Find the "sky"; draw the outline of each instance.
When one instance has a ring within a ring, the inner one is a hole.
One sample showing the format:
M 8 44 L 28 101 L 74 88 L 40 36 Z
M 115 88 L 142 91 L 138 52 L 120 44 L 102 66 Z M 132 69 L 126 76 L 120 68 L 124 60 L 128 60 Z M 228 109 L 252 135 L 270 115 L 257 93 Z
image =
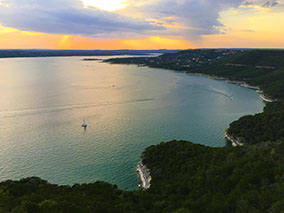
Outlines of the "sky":
M 284 0 L 162 0 L 43 0 L 0 0 L 0 49 L 31 49 L 35 48 L 48 49 L 178 49 L 201 48 L 284 48 Z

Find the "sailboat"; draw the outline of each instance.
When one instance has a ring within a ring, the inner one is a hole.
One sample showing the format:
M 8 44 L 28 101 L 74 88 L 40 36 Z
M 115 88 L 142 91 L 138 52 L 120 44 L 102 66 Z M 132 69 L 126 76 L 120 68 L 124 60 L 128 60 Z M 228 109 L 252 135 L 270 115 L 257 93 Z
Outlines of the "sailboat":
M 83 123 L 81 126 L 86 129 L 87 125 L 85 121 L 85 119 Z

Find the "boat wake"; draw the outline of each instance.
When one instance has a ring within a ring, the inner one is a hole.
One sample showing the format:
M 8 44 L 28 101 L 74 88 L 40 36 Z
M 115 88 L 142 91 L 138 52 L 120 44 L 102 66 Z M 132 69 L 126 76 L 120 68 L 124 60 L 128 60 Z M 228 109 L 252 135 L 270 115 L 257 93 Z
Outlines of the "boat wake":
M 224 90 L 216 88 L 212 86 L 205 86 L 201 84 L 195 83 L 194 84 L 189 86 L 196 88 L 200 90 L 206 91 L 212 93 L 218 94 L 219 95 L 224 96 L 230 99 L 231 100 L 233 100 L 233 95 L 232 95 L 228 93 Z
M 231 99 L 234 97 L 226 92 L 226 91 L 211 87 L 210 86 L 210 91 L 220 95 L 222 95 L 230 99 Z

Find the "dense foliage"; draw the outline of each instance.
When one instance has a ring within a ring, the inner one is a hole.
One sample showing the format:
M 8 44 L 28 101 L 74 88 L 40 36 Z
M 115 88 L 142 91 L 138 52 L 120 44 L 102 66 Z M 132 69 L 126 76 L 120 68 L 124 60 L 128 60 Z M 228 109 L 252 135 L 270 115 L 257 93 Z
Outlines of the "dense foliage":
M 8 181 L 0 183 L 0 212 L 202 212 L 279 212 L 284 209 L 284 142 L 271 144 L 261 143 L 257 146 L 212 148 L 181 141 L 174 141 L 147 148 L 143 155 L 143 161 L 151 171 L 152 179 L 152 187 L 146 191 L 139 190 L 135 191 L 121 191 L 115 186 L 102 182 L 70 186 L 59 186 L 50 184 L 38 178 L 30 178 L 19 181 Z
M 215 61 L 209 65 L 191 69 L 189 72 L 197 73 L 201 73 L 223 77 L 227 78 L 231 80 L 248 82 L 248 84 L 260 87 L 260 89 L 264 91 L 266 96 L 270 97 L 274 99 L 284 99 L 284 51 L 249 51 L 241 52 L 232 56 L 226 57 L 219 61 Z
M 283 154 L 284 148 L 284 143 L 279 143 L 269 144 L 261 143 L 257 146 L 253 146 L 214 148 L 205 147 L 200 145 L 196 145 L 186 142 L 174 142 L 164 143 L 157 146 L 148 147 L 144 155 L 144 161 L 151 171 L 153 179 L 149 194 L 156 196 L 153 203 L 153 210 L 158 205 L 166 212 L 171 212 L 179 208 L 189 209 L 193 212 L 279 212 L 284 209 L 284 202 L 283 198 L 284 188 L 284 158 Z
M 8 181 L 0 183 L 0 212 L 74 212 L 80 212 L 84 211 L 89 212 L 119 212 L 120 208 L 116 207 L 120 202 L 119 196 L 123 193 L 114 186 L 103 182 L 99 182 L 92 184 L 88 184 L 69 186 L 60 186 L 49 184 L 47 182 L 35 177 L 29 178 L 18 181 Z
M 234 122 L 230 124 L 230 128 L 228 129 L 228 133 L 235 138 L 240 142 L 250 143 L 251 144 L 255 144 L 261 141 L 276 141 L 284 138 L 284 101 L 278 101 L 273 103 L 269 103 L 265 108 L 263 113 L 260 113 L 253 116 L 251 115 L 245 116 Z

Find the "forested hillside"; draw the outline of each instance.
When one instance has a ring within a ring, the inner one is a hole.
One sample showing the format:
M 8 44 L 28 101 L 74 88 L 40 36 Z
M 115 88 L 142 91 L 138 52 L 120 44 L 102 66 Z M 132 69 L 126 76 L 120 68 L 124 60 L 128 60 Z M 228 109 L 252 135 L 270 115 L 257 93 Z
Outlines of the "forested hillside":
M 173 141 L 147 148 L 143 155 L 143 161 L 150 169 L 152 177 L 151 188 L 146 191 L 121 191 L 115 186 L 102 182 L 70 186 L 60 186 L 49 184 L 45 181 L 35 178 L 24 179 L 20 181 L 7 181 L 0 184 L 0 212 L 7 212 L 134 212 L 235 212 L 239 213 L 248 212 L 266 212 L 277 213 L 284 209 L 284 142 L 271 144 L 267 143 L 261 143 L 257 146 L 212 148 L 183 141 Z
M 284 148 L 284 143 L 261 143 L 257 146 L 253 146 L 214 148 L 206 147 L 182 141 L 172 141 L 147 148 L 143 155 L 145 164 L 150 168 L 153 179 L 149 194 L 154 195 L 153 208 L 158 206 L 166 212 L 172 212 L 180 208 L 188 209 L 194 212 L 279 212 L 284 209 L 284 202 L 283 198 L 284 186 L 284 158 L 283 154 Z
M 284 99 L 284 51 L 258 51 L 249 51 L 241 52 L 232 56 L 226 57 L 218 61 L 215 61 L 210 64 L 206 66 L 199 67 L 195 67 L 188 72 L 201 73 L 223 77 L 224 77 L 230 80 L 239 81 L 243 81 L 251 85 L 260 87 L 260 89 L 264 91 L 265 95 L 273 99 Z
M 230 128 L 228 129 L 228 133 L 235 138 L 240 142 L 248 143 L 251 144 L 255 144 L 261 141 L 276 141 L 280 139 L 284 139 L 284 100 L 272 103 L 269 103 L 265 108 L 263 113 L 260 113 L 253 116 L 251 115 L 245 116 L 234 122 L 230 124 Z

